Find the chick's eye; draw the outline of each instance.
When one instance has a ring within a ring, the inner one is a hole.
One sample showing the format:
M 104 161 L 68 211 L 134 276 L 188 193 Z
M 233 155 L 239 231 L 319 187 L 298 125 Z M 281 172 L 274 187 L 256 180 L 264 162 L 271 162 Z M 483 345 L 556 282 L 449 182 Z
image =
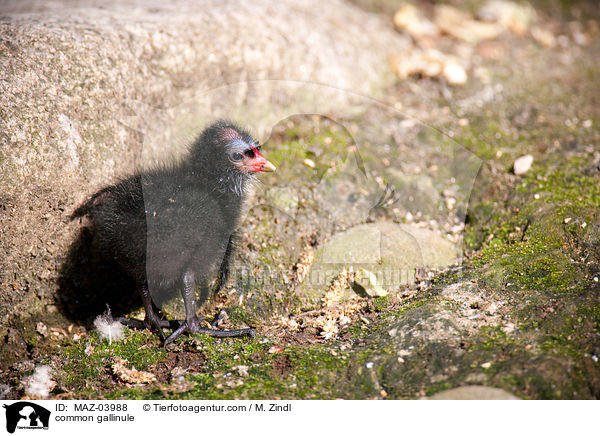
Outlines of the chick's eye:
M 243 159 L 243 155 L 242 154 L 238 152 L 233 152 L 231 156 L 232 161 L 237 162 L 241 161 Z

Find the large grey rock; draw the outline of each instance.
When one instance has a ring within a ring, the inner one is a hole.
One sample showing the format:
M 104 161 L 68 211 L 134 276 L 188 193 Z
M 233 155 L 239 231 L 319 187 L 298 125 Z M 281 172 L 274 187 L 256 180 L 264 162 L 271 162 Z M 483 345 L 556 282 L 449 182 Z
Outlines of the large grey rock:
M 404 284 L 408 284 L 414 281 L 416 269 L 426 267 L 441 268 L 457 262 L 457 247 L 438 233 L 410 224 L 397 224 L 389 222 L 378 222 L 358 226 L 337 234 L 316 251 L 314 263 L 307 277 L 297 292 L 301 296 L 311 299 L 321 298 L 331 282 L 343 269 L 351 267 L 356 271 L 361 267 L 375 274 L 379 284 L 385 289 L 392 289 Z M 354 294 L 348 289 L 345 296 L 350 297 Z
M 495 298 L 491 293 L 478 289 L 476 283 L 465 281 L 446 286 L 436 291 L 434 295 L 422 295 L 419 301 L 381 319 L 365 341 L 365 348 L 369 352 L 357 359 L 350 373 L 354 377 L 349 386 L 361 386 L 361 392 L 378 392 L 383 385 L 391 398 L 409 398 L 422 389 L 437 385 L 451 387 L 460 384 L 492 384 L 499 383 L 489 374 L 494 374 L 494 351 L 485 352 L 464 346 L 487 329 L 497 329 L 502 337 L 513 338 L 516 326 L 510 321 L 509 307 L 506 301 Z M 370 363 L 366 368 L 365 361 Z
M 0 13 L 0 337 L 10 316 L 50 312 L 59 268 L 78 225 L 65 219 L 75 206 L 101 186 L 133 170 L 143 160 L 150 163 L 172 154 L 171 144 L 184 144 L 183 138 L 216 116 L 226 116 L 252 125 L 264 137 L 272 123 L 291 111 L 316 111 L 344 107 L 343 100 L 350 101 L 352 96 L 338 89 L 375 96 L 387 80 L 381 73 L 388 50 L 404 41 L 370 15 L 340 1 L 324 2 L 315 1 L 248 2 L 179 0 L 173 1 L 109 1 L 1 2 Z
M 394 186 L 401 205 L 407 210 L 414 214 L 420 213 L 424 216 L 429 217 L 437 217 L 442 204 L 442 197 L 439 189 L 435 187 L 434 182 L 427 174 L 416 174 L 412 175 L 406 174 L 399 170 L 394 168 L 390 168 L 385 172 L 390 183 Z

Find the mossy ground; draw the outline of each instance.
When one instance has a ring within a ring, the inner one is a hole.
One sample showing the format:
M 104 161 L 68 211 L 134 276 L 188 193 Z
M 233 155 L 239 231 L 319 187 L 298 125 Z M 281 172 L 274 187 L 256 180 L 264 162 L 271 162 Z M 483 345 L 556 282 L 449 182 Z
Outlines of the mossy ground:
M 265 341 L 244 339 L 224 341 L 201 335 L 184 338 L 168 350 L 163 349 L 150 334 L 129 331 L 124 340 L 110 345 L 93 334 L 76 344 L 66 347 L 61 353 L 62 368 L 57 378 L 58 386 L 53 392 L 60 398 L 76 398 L 139 399 L 143 398 L 164 399 L 262 399 L 267 398 L 294 399 L 325 399 L 344 395 L 339 383 L 344 377 L 344 362 L 350 357 L 350 350 L 341 351 L 336 345 L 324 344 L 309 346 L 289 346 L 284 349 Z M 127 359 L 131 368 L 164 374 L 161 381 L 145 386 L 133 386 L 118 379 L 110 369 L 115 357 Z M 193 359 L 180 366 L 176 358 L 182 353 L 193 355 Z M 170 373 L 174 370 L 183 370 L 185 382 Z

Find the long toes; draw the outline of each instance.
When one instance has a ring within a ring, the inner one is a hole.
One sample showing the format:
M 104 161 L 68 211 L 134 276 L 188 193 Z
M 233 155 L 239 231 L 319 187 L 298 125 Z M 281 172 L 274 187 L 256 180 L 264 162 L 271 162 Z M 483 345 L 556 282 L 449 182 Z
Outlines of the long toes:
M 165 339 L 164 337 L 163 340 L 163 346 L 166 347 L 185 332 L 188 332 L 188 328 L 187 324 L 184 320 L 181 325 L 170 335 Z
M 162 328 L 172 328 L 172 321 L 164 319 L 160 319 L 158 322 L 158 325 Z M 179 323 L 176 325 L 179 326 Z
M 164 332 L 162 330 L 163 327 L 169 327 L 169 320 L 161 320 L 158 316 L 148 315 L 148 313 L 144 321 L 145 326 L 151 331 L 153 331 L 157 333 L 162 341 L 164 342 L 165 338 Z
M 231 337 L 248 336 L 254 338 L 255 334 L 254 330 L 251 328 L 232 330 L 223 330 L 203 328 L 199 328 L 195 333 L 200 333 L 210 335 L 210 336 L 220 338 Z
M 155 323 L 148 319 L 142 321 L 137 319 L 124 317 L 120 317 L 116 319 L 125 326 L 137 329 L 152 329 L 151 327 L 155 325 L 164 328 L 169 328 L 173 329 L 179 327 L 181 322 L 179 321 L 172 321 L 161 319 L 157 319 Z
M 147 329 L 156 332 L 159 336 L 162 342 L 165 340 L 165 336 L 162 330 L 162 327 L 169 327 L 169 321 L 163 320 L 154 320 L 157 322 L 152 322 L 152 320 L 146 319 L 142 321 L 140 320 L 125 317 L 121 317 L 116 319 L 122 324 L 130 328 L 141 330 Z
M 147 327 L 144 322 L 144 321 L 139 320 L 125 317 L 120 317 L 116 319 L 122 324 L 128 327 L 136 329 L 143 329 L 147 328 Z
M 166 347 L 183 334 L 191 334 L 195 333 L 206 334 L 218 338 L 246 336 L 253 338 L 255 337 L 255 333 L 253 329 L 249 328 L 233 330 L 223 330 L 201 327 L 199 319 L 195 319 L 190 322 L 186 321 L 182 321 L 178 328 L 173 331 L 173 333 L 163 340 L 163 346 Z

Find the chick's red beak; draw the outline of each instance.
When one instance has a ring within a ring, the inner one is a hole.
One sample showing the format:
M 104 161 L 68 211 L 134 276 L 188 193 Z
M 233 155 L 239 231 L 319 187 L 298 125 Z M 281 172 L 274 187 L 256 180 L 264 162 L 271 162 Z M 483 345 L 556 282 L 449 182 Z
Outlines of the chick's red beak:
M 244 165 L 249 172 L 271 172 L 275 171 L 276 167 L 263 156 L 257 151 L 259 150 L 254 149 L 255 156 L 252 158 L 247 160 Z

